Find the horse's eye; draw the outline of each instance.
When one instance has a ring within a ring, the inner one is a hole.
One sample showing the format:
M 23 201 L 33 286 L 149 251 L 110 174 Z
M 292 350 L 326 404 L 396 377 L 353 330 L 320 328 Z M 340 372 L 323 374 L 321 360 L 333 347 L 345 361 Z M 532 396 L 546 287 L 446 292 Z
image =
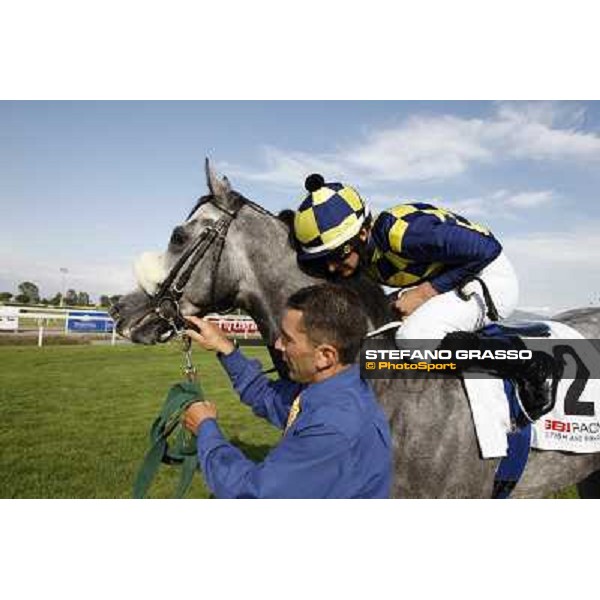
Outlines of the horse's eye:
M 173 230 L 170 242 L 172 245 L 181 246 L 185 244 L 187 240 L 187 235 L 183 227 L 179 226 Z

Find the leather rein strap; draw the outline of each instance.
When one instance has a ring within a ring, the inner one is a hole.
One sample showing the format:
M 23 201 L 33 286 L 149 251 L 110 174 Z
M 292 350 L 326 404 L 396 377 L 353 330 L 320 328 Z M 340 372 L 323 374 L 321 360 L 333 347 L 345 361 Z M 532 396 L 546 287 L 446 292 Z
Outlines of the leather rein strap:
M 196 436 L 187 431 L 180 421 L 186 409 L 194 402 L 203 400 L 203 393 L 199 384 L 195 382 L 183 382 L 175 385 L 170 389 L 160 414 L 153 423 L 150 432 L 150 447 L 139 469 L 135 479 L 133 490 L 133 497 L 139 499 L 146 497 L 152 483 L 162 463 L 173 465 L 180 465 L 181 469 L 179 482 L 175 492 L 174 498 L 183 498 L 190 486 L 197 466 Z
M 145 498 L 161 463 L 181 465 L 181 475 L 175 494 L 175 498 L 182 498 L 190 487 L 197 465 L 195 436 L 186 431 L 181 422 L 182 415 L 190 404 L 203 398 L 202 390 L 195 378 L 195 372 L 189 354 L 189 337 L 186 353 L 187 361 L 186 374 L 190 380 L 174 385 L 169 392 L 160 415 L 153 424 L 150 433 L 150 447 L 136 477 L 133 493 L 134 498 Z M 210 224 L 175 264 L 153 298 L 155 312 L 162 319 L 168 322 L 175 334 L 181 333 L 186 324 L 180 312 L 179 302 L 188 283 L 195 269 L 211 247 L 214 247 L 210 300 L 212 308 L 215 304 L 215 284 L 226 237 L 230 226 L 245 202 L 240 198 L 236 198 L 237 202 L 233 210 L 219 204 L 212 198 L 210 202 L 225 214 L 214 225 Z M 268 345 L 275 367 L 263 373 L 279 370 L 281 375 L 282 362 L 278 360 L 273 347 Z M 260 207 L 248 202 L 251 207 L 260 212 L 267 212 Z

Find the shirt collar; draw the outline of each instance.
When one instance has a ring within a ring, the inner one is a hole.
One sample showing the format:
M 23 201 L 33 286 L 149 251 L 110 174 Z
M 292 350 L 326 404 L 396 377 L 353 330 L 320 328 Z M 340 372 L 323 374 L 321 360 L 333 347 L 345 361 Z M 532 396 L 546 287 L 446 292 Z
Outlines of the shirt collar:
M 344 388 L 356 386 L 360 380 L 360 368 L 358 364 L 354 364 L 335 375 L 316 383 L 309 384 L 301 393 L 301 405 L 303 410 L 311 409 L 313 401 L 318 405 L 336 400 L 336 390 Z

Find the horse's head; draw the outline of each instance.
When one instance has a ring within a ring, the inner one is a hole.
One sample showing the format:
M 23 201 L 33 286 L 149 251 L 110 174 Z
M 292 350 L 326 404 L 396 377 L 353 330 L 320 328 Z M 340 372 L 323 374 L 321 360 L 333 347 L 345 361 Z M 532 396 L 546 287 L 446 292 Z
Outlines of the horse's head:
M 183 316 L 196 315 L 238 307 L 248 310 L 256 319 L 263 334 L 272 342 L 277 330 L 278 312 L 289 293 L 312 281 L 296 267 L 294 250 L 288 245 L 288 231 L 283 222 L 234 191 L 226 177 L 218 178 L 206 160 L 206 174 L 209 194 L 200 198 L 185 221 L 173 229 L 166 251 L 162 253 L 145 253 L 136 262 L 136 274 L 140 289 L 123 297 L 110 311 L 116 322 L 119 333 L 135 342 L 149 344 L 166 341 L 179 329 L 184 327 Z M 271 295 L 267 303 L 265 293 Z

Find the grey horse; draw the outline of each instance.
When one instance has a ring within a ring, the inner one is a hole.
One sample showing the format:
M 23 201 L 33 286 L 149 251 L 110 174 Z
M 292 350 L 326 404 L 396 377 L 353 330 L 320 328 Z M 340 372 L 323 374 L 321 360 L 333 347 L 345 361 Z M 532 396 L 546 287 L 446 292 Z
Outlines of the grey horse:
M 207 244 L 182 286 L 177 302 L 182 315 L 201 315 L 213 310 L 228 307 L 241 307 L 254 318 L 266 343 L 272 345 L 278 335 L 278 320 L 289 294 L 316 281 L 298 267 L 295 253 L 289 241 L 289 228 L 283 221 L 232 189 L 226 177 L 219 178 L 206 162 L 209 195 L 202 197 L 186 221 L 174 229 L 164 259 L 164 271 L 169 272 L 184 259 L 186 250 L 226 214 L 231 214 L 226 231 Z M 481 458 L 468 401 L 461 381 L 455 377 L 440 379 L 412 379 L 399 377 L 391 380 L 376 380 L 372 382 L 378 398 L 390 421 L 394 447 L 394 475 L 393 496 L 404 498 L 491 498 L 498 460 Z M 600 454 L 576 454 L 532 450 L 524 475 L 514 490 L 513 497 L 544 497 L 569 485 L 577 484 L 581 497 L 600 497 Z M 156 309 L 156 298 L 142 289 L 122 297 L 112 310 L 119 332 L 136 343 L 153 344 L 170 338 L 171 327 Z M 580 309 L 560 315 L 556 319 L 573 326 L 588 338 L 598 338 L 600 331 L 600 309 Z M 379 297 L 379 287 L 364 293 L 366 309 L 374 326 L 382 325 L 386 318 Z

